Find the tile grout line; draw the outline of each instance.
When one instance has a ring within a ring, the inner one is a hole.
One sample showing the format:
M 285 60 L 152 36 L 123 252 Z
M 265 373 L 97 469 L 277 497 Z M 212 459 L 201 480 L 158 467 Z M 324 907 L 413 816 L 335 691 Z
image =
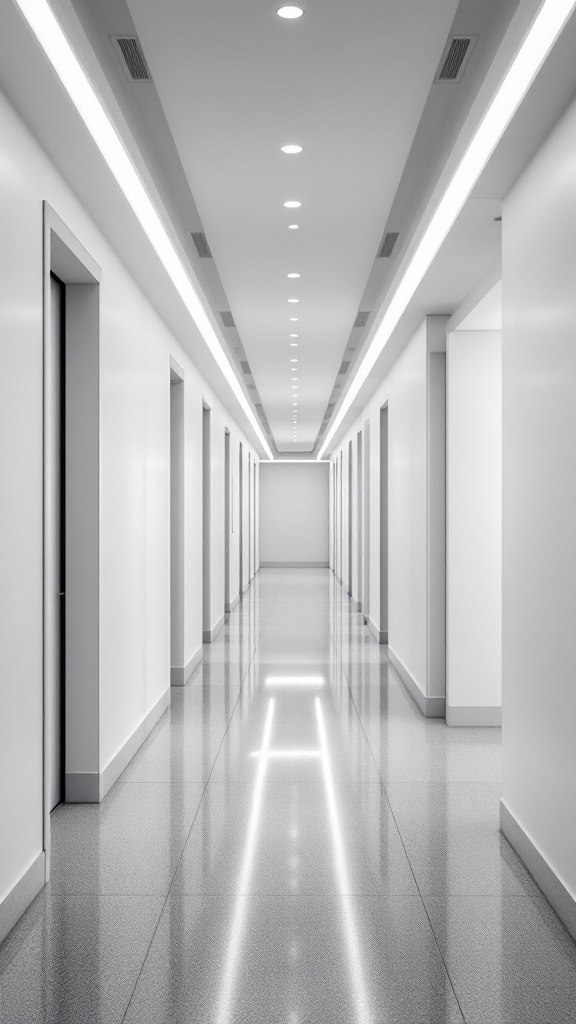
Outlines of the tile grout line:
M 384 795 L 398 834 L 411 873 L 437 950 L 444 968 L 446 975 L 464 1024 L 468 1024 L 455 988 L 454 982 L 451 976 L 440 946 L 410 858 L 397 820 L 390 800 L 386 785 L 383 779 L 357 706 L 344 665 L 345 661 L 341 660 L 342 670 L 361 728 L 366 740 L 380 779 L 380 788 Z M 334 633 L 334 643 L 335 653 L 338 654 L 335 635 Z M 369 639 L 375 644 L 376 642 L 368 632 Z

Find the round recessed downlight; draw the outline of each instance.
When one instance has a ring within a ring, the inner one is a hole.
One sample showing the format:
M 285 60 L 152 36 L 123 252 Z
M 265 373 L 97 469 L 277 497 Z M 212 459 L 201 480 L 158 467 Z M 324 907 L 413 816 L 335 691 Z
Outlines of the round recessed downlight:
M 299 318 L 297 317 L 291 317 L 289 318 L 290 322 L 297 322 Z
M 288 301 L 290 303 L 299 303 L 300 300 L 297 298 L 289 298 Z
M 291 209 L 299 208 L 302 205 L 300 201 L 294 200 L 284 201 L 284 207 Z
M 288 144 L 281 147 L 281 151 L 286 154 L 291 155 L 297 154 L 302 152 L 302 147 L 296 144 Z
M 296 333 L 291 333 L 289 336 L 292 338 L 297 338 L 299 335 Z
M 290 342 L 290 347 L 298 347 L 298 343 L 296 342 L 292 342 L 291 344 Z
M 298 19 L 304 15 L 304 11 L 301 7 L 292 5 L 285 5 L 277 9 L 278 16 L 284 19 L 291 20 Z
M 290 230 L 295 230 L 299 229 L 299 225 L 297 224 L 291 224 L 288 226 Z
M 300 273 L 292 272 L 287 274 L 287 277 L 291 279 L 296 279 L 301 277 Z
M 298 359 L 297 358 L 293 358 L 289 361 L 292 363 L 297 363 L 298 361 Z

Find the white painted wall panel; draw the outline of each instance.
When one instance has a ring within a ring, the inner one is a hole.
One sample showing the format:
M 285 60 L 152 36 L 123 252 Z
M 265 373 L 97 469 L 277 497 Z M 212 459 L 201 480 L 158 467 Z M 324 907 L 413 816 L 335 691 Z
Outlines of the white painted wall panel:
M 500 331 L 455 331 L 447 339 L 447 382 L 448 386 L 447 439 L 448 474 L 447 479 L 447 704 L 449 708 L 497 708 L 501 705 L 502 643 L 502 342 Z M 467 724 L 475 724 L 472 717 Z
M 287 564 L 302 562 L 314 562 L 328 565 L 329 525 L 329 463 L 273 463 L 261 462 L 260 467 L 260 558 L 262 564 L 273 562 Z
M 576 685 L 574 655 L 576 608 L 576 195 L 573 178 L 576 165 L 576 106 L 574 102 L 507 198 L 503 210 L 503 797 L 511 813 L 570 892 L 576 896 L 576 742 Z
M 201 645 L 201 399 L 207 390 L 198 372 L 14 111 L 0 93 L 0 137 L 2 141 L 0 220 L 11 245 L 0 247 L 0 461 L 2 480 L 0 507 L 0 827 L 0 901 L 10 891 L 42 849 L 42 201 L 47 199 L 103 270 L 100 295 L 101 434 L 100 557 L 100 770 L 104 769 L 169 686 L 170 652 L 169 605 L 169 374 L 171 353 L 185 370 L 185 657 L 189 660 Z M 215 444 L 214 581 L 214 616 L 223 602 L 223 424 L 230 428 L 233 453 L 242 438 L 246 454 L 250 446 L 212 394 L 215 428 L 221 441 Z M 238 547 L 234 538 L 231 547 L 233 596 L 238 590 Z

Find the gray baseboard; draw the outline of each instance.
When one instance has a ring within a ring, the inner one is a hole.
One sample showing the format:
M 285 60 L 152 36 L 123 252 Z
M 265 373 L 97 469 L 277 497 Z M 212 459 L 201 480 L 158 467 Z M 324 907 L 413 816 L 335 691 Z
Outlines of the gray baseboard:
M 428 718 L 443 718 L 445 715 L 446 703 L 444 697 L 429 697 L 425 695 L 395 652 L 389 646 L 388 655 L 390 660 L 398 675 L 424 716 Z
M 203 630 L 203 643 L 208 644 L 213 642 L 217 636 L 225 621 L 225 615 L 222 615 L 221 617 L 214 627 L 210 630 Z
M 171 694 L 169 688 L 161 697 L 101 773 L 65 773 L 65 799 L 67 803 L 97 803 L 102 801 L 169 706 Z
M 570 892 L 554 871 L 502 799 L 500 805 L 500 826 L 502 833 L 521 859 L 539 887 L 572 937 L 576 942 L 576 902 Z
M 388 631 L 381 631 L 368 616 L 367 624 L 369 629 L 376 641 L 380 644 L 388 644 Z
M 328 568 L 329 566 L 328 561 L 261 561 L 260 565 L 263 568 Z
M 501 706 L 454 706 L 446 705 L 446 722 L 448 726 L 455 727 L 500 727 L 502 722 L 502 710 Z
M 232 599 L 230 603 L 225 605 L 225 613 L 231 613 L 236 607 L 240 601 L 240 594 L 238 593 L 235 598 Z
M 0 904 L 0 943 L 2 943 L 43 887 L 45 883 L 45 854 L 43 850 L 36 858 Z
M 202 660 L 203 656 L 203 649 L 201 645 L 185 666 L 179 666 L 171 667 L 171 686 L 185 686 L 191 676 Z

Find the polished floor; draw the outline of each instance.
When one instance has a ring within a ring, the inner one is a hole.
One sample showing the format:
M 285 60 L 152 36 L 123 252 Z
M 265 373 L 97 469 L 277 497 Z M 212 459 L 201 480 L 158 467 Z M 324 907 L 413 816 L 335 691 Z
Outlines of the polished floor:
M 262 570 L 186 688 L 172 691 L 172 705 L 102 805 L 61 805 L 53 814 L 53 877 L 0 950 L 0 1021 L 4 1024 L 240 1024 L 444 1024 L 569 1024 L 576 1021 L 576 947 L 498 830 L 500 735 L 497 729 L 448 729 L 443 722 L 424 720 L 331 573 L 326 570 Z

